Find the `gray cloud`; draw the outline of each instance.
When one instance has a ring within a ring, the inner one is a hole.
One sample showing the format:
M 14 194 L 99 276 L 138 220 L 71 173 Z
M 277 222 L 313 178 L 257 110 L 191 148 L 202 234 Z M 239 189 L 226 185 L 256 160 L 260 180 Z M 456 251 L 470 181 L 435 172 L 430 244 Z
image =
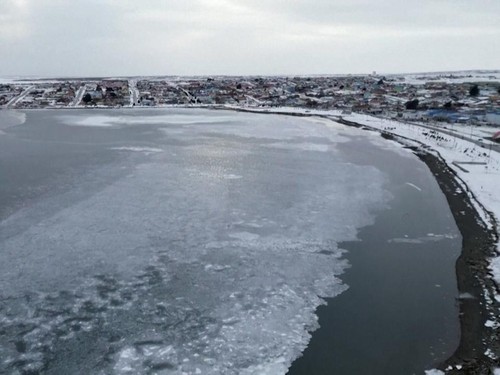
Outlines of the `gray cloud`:
M 496 0 L 421 0 L 417 2 L 353 0 L 148 0 L 134 1 L 112 0 L 0 0 L 0 75 L 41 75 L 56 76 L 69 75 L 248 74 L 366 73 L 374 70 L 388 72 L 467 69 L 498 69 L 500 58 L 500 2 Z

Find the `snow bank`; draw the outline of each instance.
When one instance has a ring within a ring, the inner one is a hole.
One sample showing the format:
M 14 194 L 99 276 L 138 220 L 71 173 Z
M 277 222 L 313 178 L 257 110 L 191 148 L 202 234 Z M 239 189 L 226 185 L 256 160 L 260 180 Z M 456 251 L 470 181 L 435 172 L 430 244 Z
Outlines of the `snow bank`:
M 445 373 L 439 370 L 433 369 L 425 371 L 425 374 L 428 375 L 445 375 Z
M 491 267 L 493 272 L 494 278 L 497 285 L 500 285 L 500 257 L 496 257 L 498 258 L 494 258 L 491 263 Z

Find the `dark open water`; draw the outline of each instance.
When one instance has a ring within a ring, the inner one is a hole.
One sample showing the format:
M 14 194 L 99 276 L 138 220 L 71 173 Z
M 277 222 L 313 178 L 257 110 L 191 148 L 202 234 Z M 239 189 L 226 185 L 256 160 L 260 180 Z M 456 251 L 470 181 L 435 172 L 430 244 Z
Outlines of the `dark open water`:
M 403 168 L 399 159 L 372 154 L 370 147 L 364 147 L 364 153 L 346 149 L 358 162 L 383 166 L 384 170 L 391 175 L 392 186 L 388 187 L 394 195 L 389 209 L 378 215 L 374 225 L 363 228 L 359 234 L 360 241 L 344 243 L 342 247 L 350 250 L 346 256 L 352 266 L 341 279 L 349 285 L 349 290 L 334 299 L 328 299 L 328 305 L 320 307 L 318 311 L 321 328 L 313 334 L 313 338 L 303 356 L 294 362 L 289 374 L 420 374 L 448 358 L 457 347 L 459 338 L 456 281 L 454 264 L 461 250 L 461 238 L 445 198 L 425 164 L 416 158 Z M 410 180 L 423 191 L 406 184 Z

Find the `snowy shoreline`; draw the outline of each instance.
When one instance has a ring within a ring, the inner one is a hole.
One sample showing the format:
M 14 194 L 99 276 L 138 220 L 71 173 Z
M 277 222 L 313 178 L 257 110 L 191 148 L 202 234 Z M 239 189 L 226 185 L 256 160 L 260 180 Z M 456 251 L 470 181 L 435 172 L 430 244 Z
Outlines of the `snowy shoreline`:
M 463 238 L 461 254 L 456 263 L 456 273 L 459 296 L 461 336 L 459 346 L 453 355 L 439 367 L 450 373 L 469 373 L 473 371 L 488 371 L 494 364 L 494 355 L 490 348 L 497 343 L 493 333 L 487 326 L 487 322 L 496 316 L 487 294 L 494 293 L 494 285 L 489 278 L 488 267 L 484 267 L 485 254 L 493 254 L 498 238 L 496 230 L 484 224 L 481 214 L 477 211 L 478 207 L 474 202 L 475 198 L 466 185 L 449 167 L 444 159 L 432 152 L 416 149 L 416 154 L 427 166 L 436 179 L 447 200 L 455 220 Z

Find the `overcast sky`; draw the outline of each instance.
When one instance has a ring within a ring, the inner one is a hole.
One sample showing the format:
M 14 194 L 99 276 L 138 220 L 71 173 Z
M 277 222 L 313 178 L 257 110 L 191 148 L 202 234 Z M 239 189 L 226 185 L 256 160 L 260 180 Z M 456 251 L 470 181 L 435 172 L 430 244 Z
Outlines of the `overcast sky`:
M 120 75 L 309 74 L 414 72 L 471 69 L 500 69 L 500 0 L 188 0 L 0 0 L 0 76 L 25 75 L 52 76 L 116 76 Z

